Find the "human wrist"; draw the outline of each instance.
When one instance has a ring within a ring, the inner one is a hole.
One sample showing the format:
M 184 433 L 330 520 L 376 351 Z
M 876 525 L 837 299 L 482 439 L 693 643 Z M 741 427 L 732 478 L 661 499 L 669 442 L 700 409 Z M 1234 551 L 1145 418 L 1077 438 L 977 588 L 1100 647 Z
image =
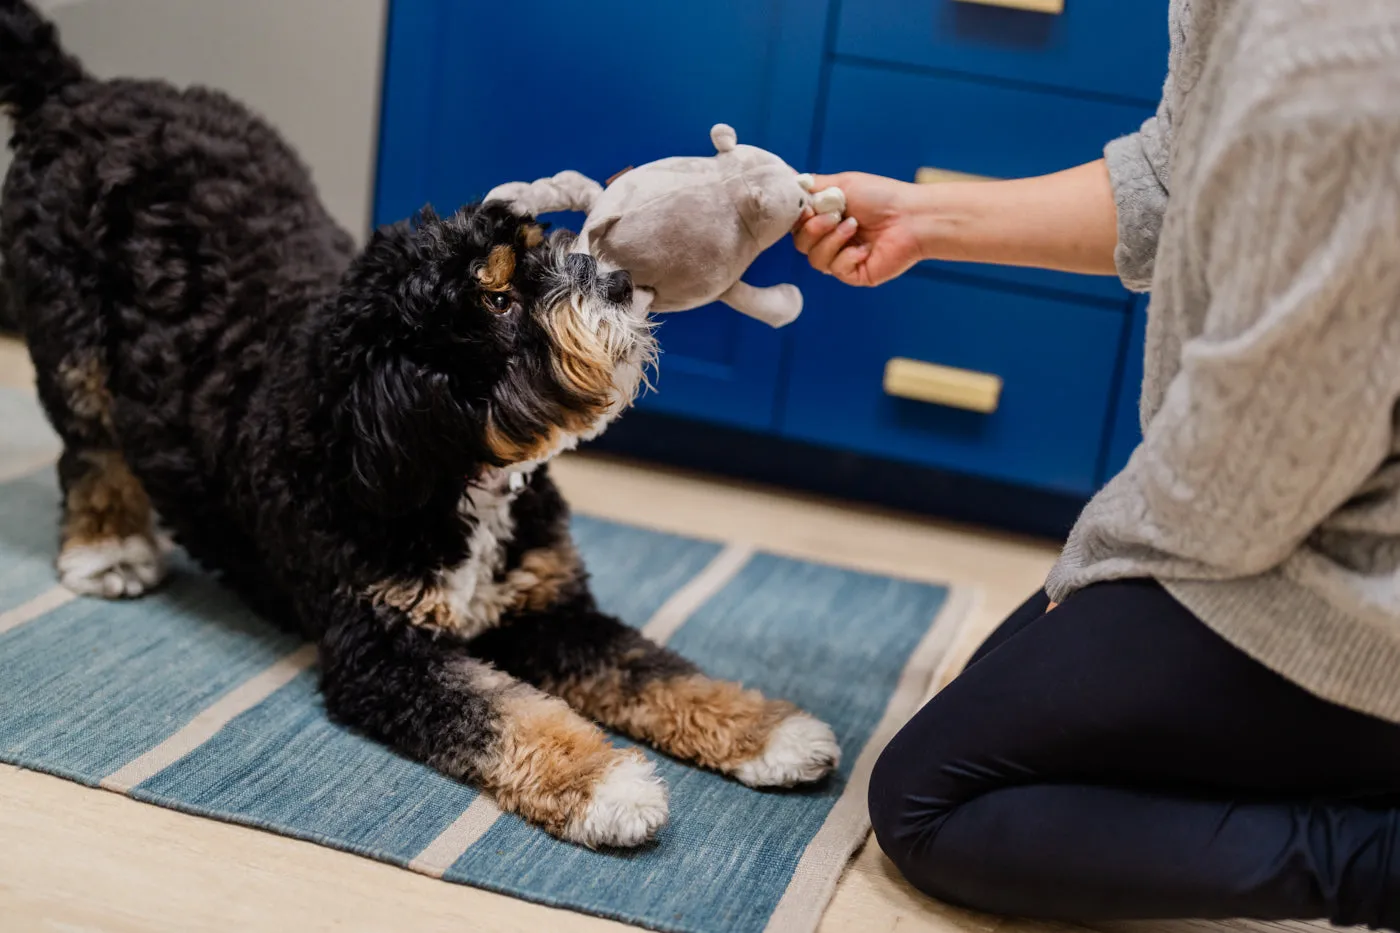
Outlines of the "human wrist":
M 966 187 L 962 182 L 932 184 L 908 183 L 902 194 L 904 202 L 903 210 L 918 246 L 921 260 L 956 260 L 965 249 L 959 231 L 965 227 L 965 212 L 955 189 Z

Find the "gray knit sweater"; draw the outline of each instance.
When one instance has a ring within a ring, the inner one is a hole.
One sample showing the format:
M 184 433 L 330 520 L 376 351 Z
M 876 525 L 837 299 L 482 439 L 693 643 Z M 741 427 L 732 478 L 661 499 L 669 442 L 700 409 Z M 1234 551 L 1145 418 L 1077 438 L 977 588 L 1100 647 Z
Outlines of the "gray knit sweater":
M 1118 206 L 1120 275 L 1131 288 L 1151 289 L 1141 410 L 1144 440 L 1127 465 L 1086 507 L 1047 583 L 1050 598 L 1061 601 L 1090 582 L 1151 576 L 1225 639 L 1318 696 L 1400 722 L 1400 250 L 1400 2 L 1387 0 L 1172 0 L 1170 73 L 1159 112 L 1138 133 L 1111 143 L 1105 152 Z

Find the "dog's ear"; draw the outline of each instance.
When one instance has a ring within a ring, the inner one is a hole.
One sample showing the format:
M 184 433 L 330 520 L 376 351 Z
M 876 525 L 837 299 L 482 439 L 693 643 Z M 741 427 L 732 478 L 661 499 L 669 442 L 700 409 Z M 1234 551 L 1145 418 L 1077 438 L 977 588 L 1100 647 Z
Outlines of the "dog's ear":
M 362 507 L 385 517 L 404 515 L 425 506 L 436 493 L 448 491 L 449 473 L 461 460 L 463 414 L 453 399 L 444 375 L 428 372 L 404 358 L 394 358 L 372 366 L 354 381 L 345 401 L 351 433 L 350 478 L 352 496 Z

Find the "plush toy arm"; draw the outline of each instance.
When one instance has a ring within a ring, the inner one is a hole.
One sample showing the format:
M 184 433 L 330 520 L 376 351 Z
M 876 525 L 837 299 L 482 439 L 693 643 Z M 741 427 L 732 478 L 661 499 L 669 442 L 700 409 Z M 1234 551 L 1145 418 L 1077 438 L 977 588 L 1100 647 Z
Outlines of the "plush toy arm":
M 599 183 L 575 171 L 565 171 L 548 178 L 542 178 L 530 183 L 514 182 L 498 186 L 487 194 L 483 201 L 504 201 L 509 203 L 518 211 L 531 215 L 565 211 L 589 212 L 603 188 Z
M 805 191 L 812 195 L 810 204 L 815 214 L 831 213 L 844 214 L 847 206 L 844 192 L 838 187 L 833 186 L 814 192 L 815 180 L 813 175 L 805 173 L 797 176 L 798 185 Z
M 795 320 L 802 310 L 803 298 L 799 288 L 790 284 L 783 284 L 766 287 L 755 287 L 739 281 L 720 296 L 719 300 L 746 315 L 775 327 L 781 327 Z

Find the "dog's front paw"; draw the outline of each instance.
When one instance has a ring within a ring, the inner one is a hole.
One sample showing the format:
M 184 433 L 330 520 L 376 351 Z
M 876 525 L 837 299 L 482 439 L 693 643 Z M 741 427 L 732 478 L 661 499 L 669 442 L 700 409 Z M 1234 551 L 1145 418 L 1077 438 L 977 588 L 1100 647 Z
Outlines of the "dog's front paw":
M 591 848 L 606 847 L 633 847 L 651 840 L 668 819 L 668 796 L 665 784 L 655 772 L 654 765 L 638 753 L 622 753 L 599 779 L 585 808 L 568 822 L 563 834 L 566 839 Z
M 825 776 L 839 764 L 841 752 L 833 732 L 827 724 L 805 713 L 797 712 L 778 723 L 773 729 L 760 753 L 734 768 L 733 775 L 741 782 L 752 787 L 787 787 L 816 781 Z
M 57 568 L 61 583 L 70 590 L 80 595 L 114 599 L 140 596 L 160 583 L 165 575 L 165 563 L 157 543 L 144 535 L 133 535 L 125 538 L 113 538 L 85 543 L 69 543 L 64 546 L 57 560 Z

